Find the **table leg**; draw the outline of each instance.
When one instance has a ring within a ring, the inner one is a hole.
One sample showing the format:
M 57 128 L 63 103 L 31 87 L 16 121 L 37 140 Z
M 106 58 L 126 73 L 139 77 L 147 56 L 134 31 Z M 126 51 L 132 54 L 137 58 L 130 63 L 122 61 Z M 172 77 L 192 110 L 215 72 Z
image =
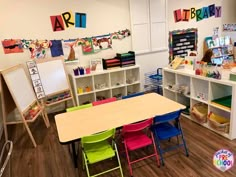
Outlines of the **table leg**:
M 78 166 L 77 161 L 77 159 L 78 161 L 76 152 L 75 147 L 75 142 L 73 142 L 71 143 L 72 151 L 72 156 L 74 164 L 74 167 L 77 168 Z

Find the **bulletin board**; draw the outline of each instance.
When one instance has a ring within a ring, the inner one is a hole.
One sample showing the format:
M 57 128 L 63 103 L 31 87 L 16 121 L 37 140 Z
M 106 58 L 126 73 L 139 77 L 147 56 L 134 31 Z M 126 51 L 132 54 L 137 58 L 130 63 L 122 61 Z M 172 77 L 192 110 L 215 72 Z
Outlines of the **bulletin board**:
M 198 34 L 196 33 L 198 32 L 196 28 L 190 28 L 192 29 L 182 30 L 178 30 L 169 32 L 169 62 L 171 62 L 176 56 L 183 57 L 187 56 L 189 50 L 190 51 L 196 51 L 197 49 Z

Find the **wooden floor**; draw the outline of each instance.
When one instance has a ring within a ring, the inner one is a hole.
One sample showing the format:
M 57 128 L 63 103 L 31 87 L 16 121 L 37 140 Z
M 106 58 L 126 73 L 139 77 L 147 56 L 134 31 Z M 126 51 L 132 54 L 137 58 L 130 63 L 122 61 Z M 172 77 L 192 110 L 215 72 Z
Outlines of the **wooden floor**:
M 51 127 L 47 129 L 43 123 L 44 122 L 40 119 L 30 125 L 32 131 L 38 145 L 37 148 L 34 148 L 23 126 L 24 125 L 16 125 L 8 126 L 9 128 L 10 137 L 14 143 L 14 148 L 11 161 L 12 171 L 12 177 L 86 177 L 86 172 L 81 169 L 81 158 L 78 159 L 79 164 L 79 168 L 74 168 L 69 151 L 68 145 L 62 145 L 59 143 L 54 119 L 54 115 L 50 115 Z M 236 165 L 228 171 L 223 173 L 214 167 L 212 163 L 213 155 L 216 151 L 223 148 L 231 150 L 234 154 L 236 151 L 236 140 L 232 141 L 226 139 L 187 119 L 183 118 L 182 121 L 183 130 L 188 147 L 190 156 L 186 158 L 183 149 L 176 150 L 169 153 L 165 154 L 165 165 L 158 168 L 154 158 L 140 162 L 140 163 L 133 165 L 133 169 L 134 177 L 206 177 L 204 176 L 213 177 L 236 177 Z M 96 171 L 114 165 L 113 161 L 110 160 L 96 166 L 91 170 Z M 124 176 L 129 176 L 125 155 L 121 153 L 120 156 L 123 168 Z M 103 175 L 105 177 L 111 176 L 115 177 L 120 176 L 119 171 Z M 136 152 L 133 156 L 141 155 L 146 151 Z

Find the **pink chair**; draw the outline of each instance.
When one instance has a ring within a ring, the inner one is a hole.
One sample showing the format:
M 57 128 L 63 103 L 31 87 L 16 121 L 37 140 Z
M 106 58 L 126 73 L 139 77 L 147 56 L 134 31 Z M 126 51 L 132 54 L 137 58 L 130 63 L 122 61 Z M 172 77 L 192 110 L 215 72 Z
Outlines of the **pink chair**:
M 115 97 L 111 97 L 113 98 L 109 98 L 102 100 L 92 102 L 92 105 L 95 106 L 107 103 L 116 101 L 118 99 Z
M 150 119 L 140 122 L 134 124 L 124 125 L 122 129 L 122 137 L 125 148 L 126 155 L 131 176 L 133 175 L 132 168 L 132 164 L 151 157 L 156 157 L 158 168 L 160 165 L 159 158 L 156 148 L 155 143 L 152 132 L 150 129 L 150 127 L 152 124 L 153 119 L 151 117 Z M 153 145 L 154 150 L 153 148 L 154 153 L 150 154 L 138 159 L 131 161 L 130 159 L 129 152 L 142 148 L 143 148 L 148 146 Z

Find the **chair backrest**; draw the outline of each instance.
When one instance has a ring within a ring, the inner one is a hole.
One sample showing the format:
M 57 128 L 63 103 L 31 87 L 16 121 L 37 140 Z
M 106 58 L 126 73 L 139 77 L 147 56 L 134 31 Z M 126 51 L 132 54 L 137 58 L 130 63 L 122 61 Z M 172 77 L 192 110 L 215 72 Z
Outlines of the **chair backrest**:
M 152 125 L 153 119 L 154 118 L 152 118 L 136 123 L 132 124 L 124 125 L 122 129 L 122 134 L 128 133 L 131 132 L 135 132 L 140 131 Z
M 179 110 L 177 111 L 171 112 L 163 115 L 159 115 L 154 117 L 154 124 L 156 123 L 160 123 L 167 122 L 178 119 L 179 118 L 182 111 L 183 110 Z
M 1 167 L 0 172 L 0 177 L 2 176 L 5 169 L 10 159 L 12 153 L 13 147 L 13 142 L 8 140 L 4 143 L 2 150 L 1 149 L 0 160 Z
M 90 104 L 87 104 L 79 106 L 71 107 L 66 109 L 66 112 L 69 112 L 82 109 L 92 107 L 92 103 L 88 103 Z
M 138 96 L 143 95 L 144 95 L 144 92 L 139 92 L 131 94 L 124 96 L 122 96 L 122 99 L 126 99 Z
M 92 102 L 92 105 L 95 106 L 107 103 L 116 101 L 118 99 L 116 97 L 113 97 L 109 98 L 102 100 Z
M 115 129 L 111 129 L 109 130 L 108 130 L 95 134 L 88 136 L 83 137 L 82 136 L 81 141 L 83 147 L 83 144 L 95 143 L 106 140 L 107 139 L 111 137 L 114 137 L 116 129 L 115 131 Z

